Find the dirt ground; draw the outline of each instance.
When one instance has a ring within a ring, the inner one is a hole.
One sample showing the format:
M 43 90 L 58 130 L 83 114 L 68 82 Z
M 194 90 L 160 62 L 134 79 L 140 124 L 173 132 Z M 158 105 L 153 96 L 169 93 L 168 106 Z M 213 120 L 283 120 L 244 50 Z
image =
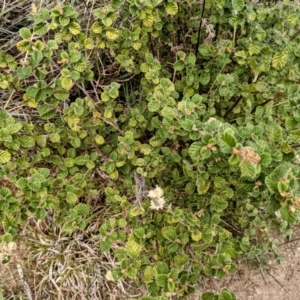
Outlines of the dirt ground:
M 300 299 L 300 241 L 298 244 L 286 250 L 286 262 L 282 265 L 278 266 L 274 269 L 268 272 L 263 269 L 250 269 L 242 265 L 238 265 L 238 270 L 236 274 L 220 282 L 219 280 L 210 279 L 205 285 L 208 289 L 215 292 L 220 292 L 223 288 L 227 288 L 230 291 L 235 293 L 238 300 L 296 300 Z M 196 295 L 195 300 L 199 299 Z
M 204 283 L 202 288 L 215 292 L 220 292 L 223 288 L 227 288 L 230 291 L 235 293 L 238 300 L 300 300 L 300 228 L 299 226 L 293 230 L 295 231 L 290 240 L 290 241 L 279 247 L 281 251 L 285 252 L 286 258 L 283 264 L 266 269 L 257 267 L 248 267 L 243 264 L 238 264 L 238 268 L 236 274 L 228 277 L 221 281 L 214 279 L 209 279 Z M 200 290 L 188 300 L 198 300 L 201 294 Z
M 220 291 L 225 287 L 236 294 L 238 300 L 300 300 L 300 227 L 293 236 L 291 241 L 281 246 L 282 250 L 286 251 L 286 261 L 284 264 L 271 269 L 270 274 L 266 270 L 252 267 L 251 269 L 242 264 L 238 264 L 238 270 L 236 274 L 221 281 L 214 279 L 210 279 L 206 280 L 202 288 L 216 292 Z M 30 279 L 28 275 L 30 272 L 24 263 L 26 256 L 26 249 L 19 245 L 13 243 L 9 245 L 0 244 L 0 295 L 0 299 L 29 299 L 25 291 L 16 266 L 20 264 L 30 285 Z M 200 290 L 188 299 L 195 300 L 200 299 L 201 292 Z M 16 297 L 5 298 L 1 298 L 1 289 L 6 291 L 5 295 L 16 295 Z M 11 258 L 10 262 L 6 264 L 1 264 L 2 261 L 7 259 L 9 254 Z

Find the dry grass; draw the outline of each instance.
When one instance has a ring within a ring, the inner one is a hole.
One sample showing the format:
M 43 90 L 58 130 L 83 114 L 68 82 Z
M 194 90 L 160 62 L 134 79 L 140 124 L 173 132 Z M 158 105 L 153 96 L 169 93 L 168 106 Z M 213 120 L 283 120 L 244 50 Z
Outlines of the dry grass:
M 10 262 L 6 264 L 0 272 L 0 285 L 4 299 L 18 299 L 41 300 L 39 299 L 56 300 L 79 300 L 88 299 L 93 300 L 100 299 L 120 300 L 143 295 L 142 290 L 138 291 L 131 286 L 129 282 L 120 281 L 116 283 L 106 278 L 107 272 L 118 265 L 110 254 L 101 252 L 99 248 L 100 237 L 98 233 L 99 221 L 103 218 L 102 214 L 103 210 L 99 210 L 98 214 L 94 214 L 93 221 L 84 232 L 77 232 L 71 235 L 67 235 L 61 231 L 60 227 L 53 224 L 31 218 L 24 227 L 20 235 L 20 239 L 15 243 L 0 246 L 0 257 L 2 261 L 11 256 Z M 18 272 L 18 265 L 22 270 L 25 275 L 23 279 Z M 29 292 L 25 289 L 27 284 Z M 2 300 L 0 290 L 0 299 Z
M 86 299 L 95 300 L 108 299 L 112 300 L 125 299 L 132 297 L 141 296 L 142 292 L 132 293 L 133 289 L 130 283 L 121 281 L 116 283 L 108 280 L 105 275 L 117 264 L 109 254 L 101 253 L 99 246 L 99 224 L 104 217 L 105 208 L 94 205 L 93 210 L 94 212 L 88 227 L 84 232 L 77 232 L 71 235 L 62 233 L 61 228 L 52 222 L 40 221 L 32 218 L 24 225 L 18 241 L 9 245 L 0 244 L 0 260 L 6 263 L 0 267 L 0 299 L 32 299 L 39 300 L 44 299 L 59 300 Z M 24 0 L 0 0 L 0 50 L 5 51 L 17 59 L 19 54 L 16 48 L 16 44 L 19 40 L 18 32 L 20 28 L 32 26 L 27 18 L 31 10 L 32 2 Z M 0 95 L 0 107 L 20 116 L 26 116 L 27 112 L 22 104 L 22 97 L 15 92 L 1 90 Z M 92 10 L 95 6 L 96 0 L 62 0 L 61 3 L 74 6 L 86 24 L 90 23 Z M 56 5 L 56 1 L 44 0 L 34 1 L 36 7 L 45 7 L 50 8 Z

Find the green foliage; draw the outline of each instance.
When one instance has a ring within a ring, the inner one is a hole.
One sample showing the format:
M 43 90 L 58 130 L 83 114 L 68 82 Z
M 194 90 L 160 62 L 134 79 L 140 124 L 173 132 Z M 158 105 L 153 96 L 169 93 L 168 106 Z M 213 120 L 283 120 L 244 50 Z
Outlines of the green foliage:
M 230 292 L 226 289 L 223 289 L 220 294 L 217 295 L 212 292 L 207 292 L 203 293 L 201 299 L 204 300 L 235 300 L 237 299 L 234 294 Z
M 0 88 L 20 95 L 23 106 L 37 113 L 38 118 L 23 121 L 14 117 L 10 111 L 0 110 L 0 176 L 4 184 L 0 191 L 0 220 L 5 231 L 2 240 L 10 241 L 17 237 L 19 229 L 31 215 L 44 220 L 49 211 L 54 211 L 54 221 L 66 235 L 85 230 L 92 218 L 93 205 L 91 199 L 103 194 L 105 213 L 99 225 L 101 251 L 110 253 L 118 263 L 111 273 L 114 280 L 130 279 L 147 286 L 147 295 L 141 299 L 166 299 L 175 295 L 181 299 L 194 291 L 194 285 L 200 274 L 220 278 L 235 272 L 234 258 L 240 254 L 251 258 L 267 256 L 271 249 L 276 250 L 276 241 L 271 237 L 270 229 L 289 234 L 288 226 L 299 222 L 300 195 L 299 190 L 299 79 L 299 32 L 295 29 L 299 24 L 299 8 L 288 1 L 270 6 L 262 1 L 205 1 L 199 8 L 199 1 L 184 2 L 153 0 L 140 1 L 122 0 L 100 5 L 93 12 L 93 18 L 86 25 L 72 6 L 58 6 L 50 10 L 43 8 L 30 16 L 34 28 L 22 28 L 19 32 L 21 39 L 17 45 L 20 55 L 16 60 L 4 52 L 0 52 Z M 218 295 L 204 293 L 202 299 L 236 299 L 225 289 Z M 183 27 L 188 33 L 182 34 Z

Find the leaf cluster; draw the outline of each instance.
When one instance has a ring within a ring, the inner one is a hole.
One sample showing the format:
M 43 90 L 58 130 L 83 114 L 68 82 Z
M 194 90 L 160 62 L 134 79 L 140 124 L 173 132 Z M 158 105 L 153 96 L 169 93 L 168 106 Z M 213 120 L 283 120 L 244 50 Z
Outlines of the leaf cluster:
M 99 224 L 100 251 L 112 254 L 119 263 L 111 272 L 114 281 L 130 279 L 146 286 L 148 295 L 141 299 L 163 299 L 176 295 L 181 298 L 194 291 L 194 285 L 201 274 L 221 278 L 236 271 L 235 256 L 246 254 L 249 259 L 266 255 L 277 247 L 270 231 L 277 229 L 287 235 L 291 234 L 290 226 L 299 222 L 300 195 L 299 190 L 299 144 L 300 139 L 299 88 L 300 73 L 298 69 L 299 57 L 298 7 L 287 1 L 275 4 L 247 1 L 199 1 L 113 0 L 94 9 L 89 23 L 81 26 L 78 14 L 72 6 L 57 6 L 51 10 L 43 8 L 30 14 L 34 27 L 20 29 L 17 47 L 21 54 L 17 58 L 0 51 L 0 88 L 21 95 L 18 100 L 29 113 L 24 121 L 11 110 L 0 110 L 0 172 L 2 184 L 0 191 L 0 220 L 5 231 L 1 239 L 8 242 L 18 237 L 18 229 L 33 215 L 39 219 L 45 219 L 54 211 L 53 224 L 60 225 L 66 236 L 85 229 L 93 217 L 93 199 L 101 196 L 105 204 L 105 214 Z M 220 295 L 205 294 L 202 299 L 235 299 L 228 291 L 222 291 Z M 159 189 L 163 191 L 157 199 L 153 196 Z

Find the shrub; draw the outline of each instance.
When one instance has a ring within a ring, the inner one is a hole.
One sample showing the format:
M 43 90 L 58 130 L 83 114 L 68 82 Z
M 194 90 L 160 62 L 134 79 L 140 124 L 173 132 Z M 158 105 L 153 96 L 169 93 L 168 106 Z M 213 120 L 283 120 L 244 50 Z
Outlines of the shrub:
M 25 121 L 13 112 L 1 110 L 0 149 L 1 175 L 2 179 L 0 217 L 5 233 L 1 238 L 8 242 L 17 237 L 18 229 L 32 215 L 41 220 L 54 211 L 53 221 L 67 234 L 83 231 L 91 220 L 92 199 L 104 193 L 106 211 L 99 228 L 101 251 L 112 253 L 120 265 L 107 273 L 107 279 L 134 279 L 138 285 L 146 284 L 148 296 L 142 299 L 155 299 L 177 295 L 181 297 L 194 291 L 193 286 L 201 274 L 223 278 L 226 274 L 235 272 L 234 258 L 241 253 L 251 259 L 278 251 L 272 230 L 279 230 L 285 235 L 291 234 L 290 226 L 299 221 L 299 121 L 299 56 L 298 7 L 289 1 L 274 4 L 239 0 L 225 1 L 188 1 L 183 2 L 154 0 L 138 1 L 112 1 L 94 10 L 92 18 L 85 25 L 73 7 L 59 5 L 52 9 L 32 10 L 33 28 L 21 28 L 17 48 L 22 54 L 16 58 L 5 52 L 0 52 L 0 88 L 11 91 L 16 98 L 7 100 L 14 104 L 22 99 L 29 120 Z

